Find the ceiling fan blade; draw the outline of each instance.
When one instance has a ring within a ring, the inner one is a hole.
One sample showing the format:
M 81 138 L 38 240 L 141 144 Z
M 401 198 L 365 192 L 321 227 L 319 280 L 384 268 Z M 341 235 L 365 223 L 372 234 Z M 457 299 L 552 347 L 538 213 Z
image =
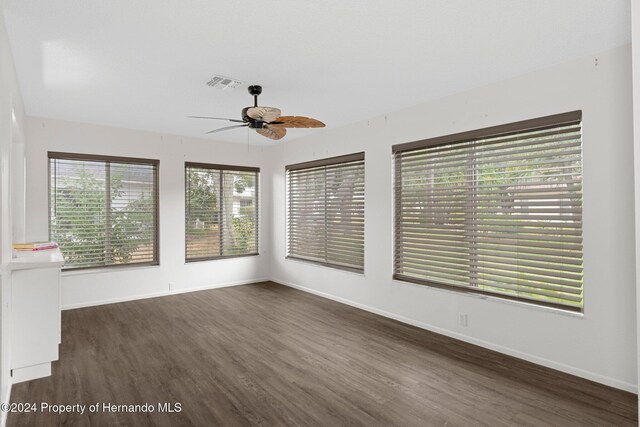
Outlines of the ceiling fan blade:
M 280 128 L 264 127 L 262 128 L 258 128 L 257 127 L 256 132 L 270 139 L 274 140 L 278 140 L 283 138 L 286 134 L 287 133 L 285 128 Z
M 244 123 L 244 121 L 242 120 L 237 119 L 221 118 L 216 117 L 198 116 L 187 116 L 187 118 L 207 119 L 222 120 L 227 120 L 233 122 Z
M 318 120 L 312 118 L 301 116 L 281 116 L 274 122 L 269 125 L 273 127 L 294 128 L 314 128 L 325 127 L 324 123 Z
M 270 122 L 274 121 L 279 118 L 281 114 L 281 110 L 277 108 L 273 107 L 262 107 L 252 107 L 247 109 L 246 115 L 253 119 L 266 122 Z
M 236 128 L 245 127 L 249 125 L 247 124 L 244 124 L 240 125 L 235 125 L 221 128 L 206 132 L 206 134 L 210 134 L 223 131 L 232 129 Z

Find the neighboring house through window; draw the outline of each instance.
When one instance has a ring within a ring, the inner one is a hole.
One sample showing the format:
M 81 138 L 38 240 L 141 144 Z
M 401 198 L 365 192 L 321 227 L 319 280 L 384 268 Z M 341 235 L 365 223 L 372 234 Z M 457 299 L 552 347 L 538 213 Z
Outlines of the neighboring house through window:
M 155 160 L 49 152 L 49 186 L 50 204 L 49 227 L 50 239 L 58 243 L 65 258 L 65 270 L 95 267 L 105 267 L 131 265 L 158 265 L 158 170 L 159 162 Z
M 258 254 L 258 194 L 259 168 L 195 163 L 185 163 L 186 217 L 186 262 L 198 261 Z

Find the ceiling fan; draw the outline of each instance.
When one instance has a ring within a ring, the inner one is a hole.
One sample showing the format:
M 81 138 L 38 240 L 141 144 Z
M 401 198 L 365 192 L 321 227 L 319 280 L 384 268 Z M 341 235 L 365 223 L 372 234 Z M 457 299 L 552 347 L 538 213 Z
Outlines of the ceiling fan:
M 312 118 L 301 116 L 281 116 L 281 110 L 274 107 L 258 106 L 258 97 L 262 92 L 262 87 L 258 85 L 252 85 L 248 87 L 249 94 L 254 97 L 254 106 L 244 108 L 241 115 L 242 119 L 232 119 L 215 117 L 195 116 L 187 116 L 191 118 L 221 120 L 227 120 L 231 122 L 243 124 L 224 127 L 207 132 L 209 134 L 237 128 L 247 127 L 254 130 L 261 135 L 274 140 L 278 140 L 282 138 L 286 135 L 286 128 L 314 128 L 325 127 L 325 124 L 318 120 Z

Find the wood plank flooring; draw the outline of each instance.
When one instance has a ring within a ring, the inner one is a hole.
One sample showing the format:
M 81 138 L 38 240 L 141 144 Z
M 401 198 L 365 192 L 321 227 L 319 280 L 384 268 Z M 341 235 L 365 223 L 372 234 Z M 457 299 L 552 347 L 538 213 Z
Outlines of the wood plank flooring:
M 13 385 L 11 401 L 59 404 L 137 404 L 180 403 L 183 411 L 176 413 L 130 413 L 9 413 L 8 426 L 50 426 L 65 425 L 98 426 L 190 426 L 235 425 L 368 426 L 382 425 L 413 426 L 544 426 L 637 425 L 637 399 L 634 395 L 525 362 L 277 284 L 268 282 L 67 311 L 63 312 L 63 344 L 51 377 Z

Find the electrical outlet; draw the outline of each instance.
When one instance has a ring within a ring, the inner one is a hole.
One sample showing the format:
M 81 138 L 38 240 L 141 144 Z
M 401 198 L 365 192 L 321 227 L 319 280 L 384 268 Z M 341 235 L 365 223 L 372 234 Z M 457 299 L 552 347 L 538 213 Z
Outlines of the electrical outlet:
M 176 286 L 175 282 L 169 282 L 169 290 L 175 290 L 175 284 Z
M 460 312 L 458 316 L 458 322 L 459 326 L 466 327 L 468 326 L 468 315 L 465 313 Z

